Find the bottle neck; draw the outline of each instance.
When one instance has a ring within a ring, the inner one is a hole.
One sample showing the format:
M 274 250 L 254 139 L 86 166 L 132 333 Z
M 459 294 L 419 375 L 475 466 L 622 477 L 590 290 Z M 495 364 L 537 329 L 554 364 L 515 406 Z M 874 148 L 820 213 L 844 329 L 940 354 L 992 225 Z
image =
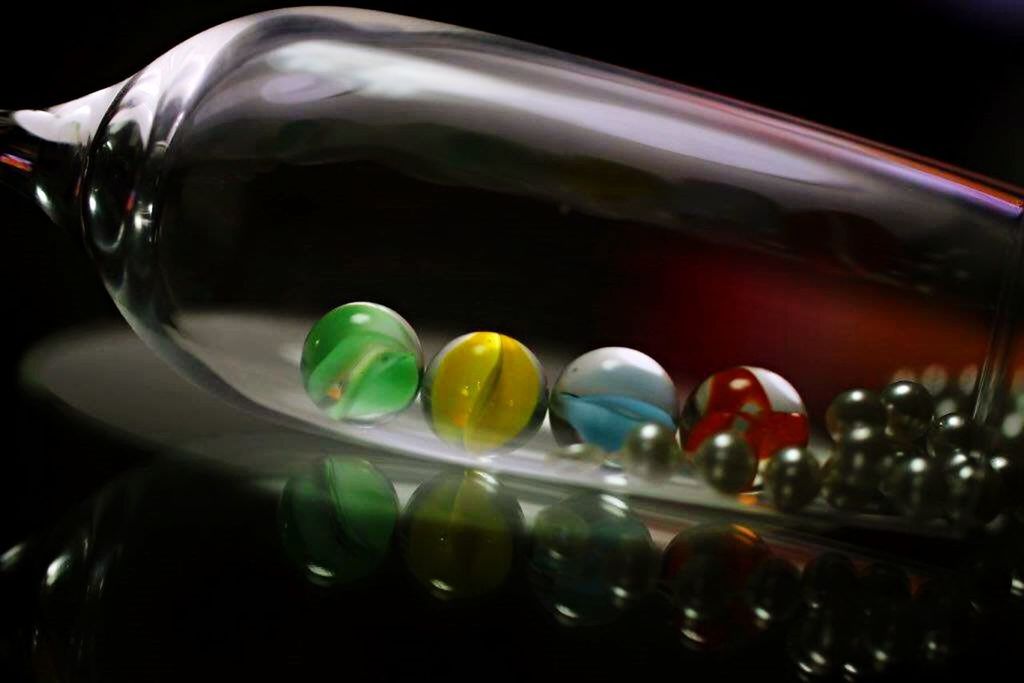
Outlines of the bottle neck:
M 80 230 L 79 190 L 88 150 L 103 117 L 120 88 L 119 84 L 74 101 L 45 110 L 0 110 L 0 184 L 7 185 L 37 204 L 57 224 L 74 231 Z

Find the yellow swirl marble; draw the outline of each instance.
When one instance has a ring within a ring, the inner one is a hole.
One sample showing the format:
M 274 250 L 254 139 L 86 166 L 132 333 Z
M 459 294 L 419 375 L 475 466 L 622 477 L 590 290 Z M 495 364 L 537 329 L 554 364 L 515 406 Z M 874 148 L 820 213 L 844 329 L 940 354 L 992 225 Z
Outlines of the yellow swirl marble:
M 455 339 L 444 347 L 431 363 L 425 376 L 423 398 L 427 418 L 435 432 L 441 439 L 476 453 L 507 449 L 523 442 L 535 433 L 543 419 L 547 403 L 547 389 L 540 363 L 530 350 L 513 338 L 495 332 L 474 332 Z

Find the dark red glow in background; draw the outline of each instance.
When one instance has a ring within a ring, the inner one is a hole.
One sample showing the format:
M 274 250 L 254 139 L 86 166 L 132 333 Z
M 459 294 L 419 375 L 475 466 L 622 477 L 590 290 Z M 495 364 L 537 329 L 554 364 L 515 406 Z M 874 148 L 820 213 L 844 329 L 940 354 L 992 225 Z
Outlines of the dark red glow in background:
M 622 289 L 608 294 L 610 311 L 622 311 L 626 319 L 621 332 L 638 348 L 658 359 L 674 377 L 684 398 L 707 374 L 736 365 L 756 365 L 778 372 L 796 387 L 816 423 L 835 394 L 855 386 L 881 389 L 898 369 L 909 368 L 918 372 L 932 363 L 945 366 L 952 376 L 966 365 L 982 363 L 988 344 L 988 312 L 964 307 L 962 303 L 834 272 L 828 278 L 814 261 L 776 258 L 752 251 L 688 242 L 671 245 L 651 243 L 634 244 L 622 253 Z M 657 296 L 657 300 L 638 303 L 635 298 L 642 289 L 644 297 Z

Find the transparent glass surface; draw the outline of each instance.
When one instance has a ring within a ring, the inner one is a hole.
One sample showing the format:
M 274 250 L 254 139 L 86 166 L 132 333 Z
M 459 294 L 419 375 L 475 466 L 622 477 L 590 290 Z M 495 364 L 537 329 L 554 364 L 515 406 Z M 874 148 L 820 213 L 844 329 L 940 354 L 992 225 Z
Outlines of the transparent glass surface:
M 816 426 L 833 395 L 852 386 L 880 387 L 895 377 L 917 378 L 954 393 L 981 419 L 1002 425 L 1019 349 L 1021 193 L 902 153 L 716 96 L 511 40 L 428 22 L 354 10 L 315 8 L 274 12 L 230 22 L 186 42 L 120 85 L 48 112 L 16 112 L 9 118 L 34 141 L 39 168 L 5 168 L 61 223 L 80 226 L 110 293 L 136 332 L 189 377 L 224 398 L 301 427 L 396 453 L 479 466 L 481 459 L 440 442 L 416 405 L 390 421 L 368 427 L 330 420 L 304 393 L 298 367 L 304 336 L 321 314 L 348 301 L 373 301 L 395 309 L 417 329 L 427 359 L 455 336 L 482 329 L 512 335 L 537 355 L 550 383 L 569 360 L 598 346 L 627 346 L 651 355 L 670 372 L 682 399 L 707 375 L 730 366 L 755 364 L 782 374 L 799 391 Z M 659 499 L 734 506 L 683 475 L 657 484 L 586 465 L 548 461 L 554 442 L 546 426 L 516 451 L 486 458 L 492 469 L 533 477 L 615 488 Z

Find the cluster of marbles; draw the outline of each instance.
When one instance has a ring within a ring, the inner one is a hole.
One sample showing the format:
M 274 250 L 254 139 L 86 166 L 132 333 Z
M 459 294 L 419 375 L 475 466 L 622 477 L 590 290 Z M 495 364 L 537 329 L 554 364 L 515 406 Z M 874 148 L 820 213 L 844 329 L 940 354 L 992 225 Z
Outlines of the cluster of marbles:
M 398 313 L 378 304 L 358 302 L 336 307 L 316 323 L 306 337 L 300 367 L 303 384 L 311 399 L 333 419 L 354 422 L 378 422 L 405 410 L 419 393 L 427 423 L 440 439 L 474 454 L 513 450 L 535 435 L 548 412 L 548 390 L 543 368 L 534 354 L 517 339 L 494 332 L 471 332 L 449 342 L 433 358 L 424 372 L 419 340 L 411 326 Z M 679 412 L 676 388 L 667 372 L 648 355 L 623 347 L 606 347 L 583 354 L 565 367 L 551 391 L 550 422 L 555 439 L 564 446 L 585 442 L 612 454 L 621 451 L 643 456 L 629 459 L 637 471 L 646 471 L 657 479 L 675 465 L 675 450 L 662 448 L 663 434 L 675 434 Z M 638 432 L 630 447 L 625 447 L 628 438 Z
M 287 481 L 278 504 L 283 548 L 307 580 L 322 588 L 358 588 L 395 551 L 417 591 L 444 602 L 469 605 L 526 588 L 559 625 L 584 629 L 603 628 L 630 616 L 654 617 L 655 634 L 669 635 L 689 650 L 721 654 L 745 651 L 758 640 L 778 643 L 797 670 L 812 677 L 871 678 L 925 663 L 945 665 L 968 646 L 967 622 L 999 623 L 1014 601 L 1023 605 L 1024 554 L 1019 549 L 1019 529 L 1003 530 L 1009 546 L 997 545 L 969 558 L 957 574 L 911 578 L 903 568 L 886 562 L 855 562 L 835 552 L 814 553 L 791 539 L 770 546 L 754 529 L 736 524 L 702 524 L 680 531 L 660 552 L 645 521 L 622 497 L 596 492 L 579 493 L 541 509 L 528 528 L 518 501 L 494 476 L 473 469 L 444 472 L 418 486 L 401 512 L 391 483 L 367 460 L 334 456 L 308 466 Z M 1008 557 L 1006 547 L 1018 549 Z
M 970 364 L 959 368 L 948 368 L 938 365 L 928 366 L 918 373 L 908 368 L 900 369 L 894 379 L 918 379 L 935 398 L 935 416 L 939 417 L 954 413 L 969 413 L 973 405 L 973 397 L 979 374 L 978 365 Z M 1024 365 L 1015 367 L 1009 382 L 1008 392 L 1001 406 L 1003 412 L 990 415 L 989 420 L 995 435 L 1002 447 L 1020 452 L 1024 449 Z M 998 407 L 990 406 L 990 410 Z
M 356 301 L 331 310 L 312 327 L 303 346 L 300 368 L 304 389 L 313 401 L 332 419 L 360 423 L 376 423 L 404 411 L 420 393 L 427 422 L 441 439 L 474 453 L 510 450 L 531 437 L 541 425 L 547 409 L 547 386 L 541 366 L 534 354 L 516 339 L 493 332 L 475 332 L 453 339 L 434 358 L 424 373 L 421 346 L 415 331 L 398 313 L 382 305 Z
M 922 654 L 926 645 L 915 627 L 918 618 L 912 598 L 910 578 L 904 570 L 892 564 L 874 563 L 859 571 L 847 556 L 828 551 L 813 559 L 804 569 L 802 580 L 803 610 L 787 638 L 787 652 L 796 668 L 814 678 L 845 677 L 852 680 L 892 674 L 917 658 L 919 647 Z
M 473 332 L 452 340 L 439 351 L 424 372 L 419 340 L 411 326 L 394 311 L 376 304 L 361 302 L 335 308 L 314 325 L 305 342 L 300 368 L 304 385 L 312 400 L 334 419 L 373 423 L 406 409 L 419 393 L 426 420 L 439 439 L 472 453 L 492 453 L 515 449 L 533 436 L 549 413 L 552 434 L 562 447 L 556 457 L 605 463 L 650 482 L 664 482 L 683 467 L 693 467 L 714 489 L 730 495 L 752 490 L 760 473 L 766 499 L 782 511 L 797 511 L 821 495 L 833 508 L 854 512 L 896 512 L 921 520 L 944 517 L 957 524 L 972 525 L 990 522 L 1008 502 L 1024 499 L 1024 471 L 1019 442 L 978 427 L 962 411 L 937 415 L 938 405 L 926 385 L 907 380 L 895 381 L 879 392 L 854 388 L 835 397 L 824 418 L 834 446 L 823 467 L 808 449 L 809 425 L 805 407 L 793 385 L 771 370 L 746 365 L 713 373 L 691 393 L 680 415 L 676 387 L 665 369 L 649 356 L 627 347 L 605 347 L 585 353 L 568 364 L 556 380 L 549 398 L 544 372 L 536 356 L 518 340 L 496 332 Z M 933 368 L 923 379 L 946 392 L 946 383 Z
M 713 488 L 731 495 L 754 489 L 756 476 L 760 474 L 764 499 L 783 512 L 796 512 L 814 501 L 820 494 L 829 505 L 841 511 L 904 515 L 921 521 L 943 517 L 955 525 L 970 526 L 988 523 L 1014 501 L 1024 500 L 1024 466 L 1018 446 L 979 425 L 964 413 L 936 414 L 936 402 L 924 385 L 908 380 L 895 381 L 879 392 L 856 388 L 837 395 L 826 412 L 825 424 L 834 444 L 824 465 L 806 446 L 806 432 L 789 431 L 788 444 L 771 443 L 771 451 L 755 429 L 757 414 L 751 419 L 738 409 L 728 419 L 713 408 L 743 406 L 743 400 L 729 393 L 747 388 L 755 372 L 749 374 L 731 371 L 721 374 L 716 395 L 714 377 L 704 383 L 689 401 L 682 421 L 685 445 L 698 471 Z M 783 395 L 799 398 L 780 377 L 771 386 L 784 388 Z M 752 402 L 763 410 L 764 400 Z
M 686 468 L 694 469 L 715 489 L 730 495 L 750 490 L 761 467 L 773 454 L 788 449 L 802 449 L 807 443 L 809 430 L 806 411 L 797 391 L 778 374 L 762 368 L 743 366 L 715 373 L 696 388 L 687 401 L 676 433 L 676 422 L 668 411 L 673 404 L 674 388 L 666 372 L 650 358 L 630 349 L 608 348 L 588 353 L 570 365 L 559 380 L 552 395 L 552 428 L 562 441 L 597 442 L 594 448 L 571 445 L 553 453 L 556 457 L 611 464 L 649 481 L 661 481 Z M 627 401 L 613 392 L 635 392 L 629 398 L 633 406 L 643 402 L 640 397 L 647 397 L 646 409 L 622 410 Z M 569 430 L 556 415 L 574 412 L 576 428 Z M 791 501 L 801 498 L 807 486 L 800 486 L 800 494 L 786 494 Z M 593 401 L 583 401 L 580 396 L 593 396 Z M 787 480 L 779 488 L 794 485 Z M 790 476 L 791 466 L 781 477 Z M 658 396 L 662 406 L 654 405 Z M 605 406 L 616 405 L 617 411 Z
M 715 373 L 700 384 L 689 397 L 683 410 L 681 425 L 683 447 L 696 469 L 714 489 L 727 494 L 736 494 L 753 489 L 756 475 L 775 454 L 787 449 L 800 449 L 806 446 L 809 436 L 809 424 L 804 404 L 794 387 L 778 374 L 764 368 L 740 366 Z
M 929 430 L 934 409 L 930 393 L 920 384 L 904 381 L 891 384 L 881 394 L 867 389 L 853 389 L 841 393 L 834 398 L 826 412 L 825 423 L 834 445 L 824 469 L 823 495 L 829 504 L 838 509 L 848 511 L 883 511 L 886 507 L 886 499 L 881 490 L 882 480 L 899 458 L 916 456 L 911 450 L 915 441 L 921 439 Z M 896 398 L 895 402 L 883 399 L 883 395 Z
M 500 589 L 522 559 L 524 544 L 524 519 L 518 502 L 492 474 L 474 470 L 444 472 L 420 485 L 401 512 L 393 485 L 374 465 L 360 458 L 331 456 L 308 465 L 287 480 L 278 501 L 278 526 L 285 555 L 309 583 L 326 588 L 357 586 L 380 568 L 397 545 L 409 575 L 435 597 L 445 600 L 478 598 Z
M 958 572 L 910 576 L 909 572 L 894 562 L 857 560 L 831 550 L 815 554 L 800 569 L 785 548 L 767 544 L 755 531 L 740 525 L 701 525 L 680 533 L 664 550 L 659 587 L 671 610 L 670 623 L 684 646 L 697 651 L 728 652 L 745 651 L 758 635 L 784 645 L 784 651 L 803 680 L 858 680 L 882 677 L 927 664 L 947 665 L 969 646 L 968 624 L 998 623 L 995 617 L 1013 614 L 1014 585 L 1009 563 L 999 554 L 977 556 Z M 798 562 L 807 558 L 800 552 Z
M 826 423 L 835 444 L 823 472 L 823 495 L 837 509 L 853 511 L 895 512 L 921 521 L 942 518 L 961 526 L 983 525 L 993 520 L 1007 503 L 1023 496 L 1020 456 L 998 434 L 974 422 L 967 413 L 957 412 L 937 416 L 934 400 L 926 387 L 906 379 L 889 385 L 879 392 L 856 388 L 836 396 L 826 415 Z

